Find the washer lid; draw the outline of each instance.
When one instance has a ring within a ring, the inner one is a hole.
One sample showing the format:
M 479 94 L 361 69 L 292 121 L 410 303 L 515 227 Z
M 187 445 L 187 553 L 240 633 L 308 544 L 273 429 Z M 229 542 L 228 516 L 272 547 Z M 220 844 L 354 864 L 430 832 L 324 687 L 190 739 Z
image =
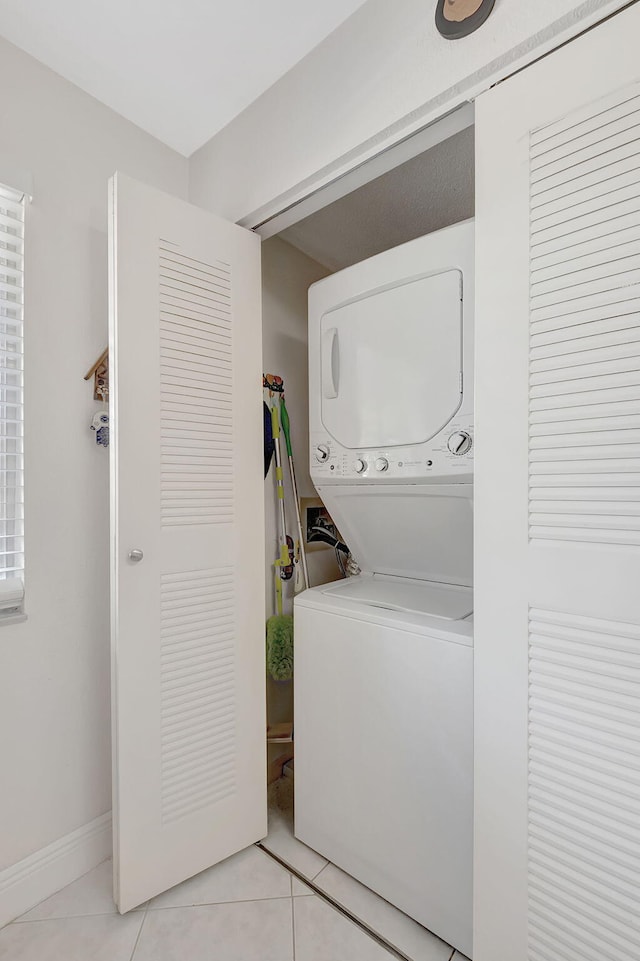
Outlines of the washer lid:
M 473 593 L 471 588 L 382 575 L 360 575 L 327 587 L 322 593 L 346 600 L 356 601 L 369 607 L 401 612 L 427 615 L 447 620 L 460 620 L 473 613 Z
M 363 571 L 439 583 L 471 586 L 473 582 L 473 484 L 374 485 L 369 482 L 350 485 L 321 485 L 317 490 L 346 543 Z
M 371 291 L 364 296 L 324 313 L 320 326 L 321 377 L 322 385 L 321 410 L 322 423 L 328 432 L 341 446 L 351 449 L 417 445 L 424 443 L 439 433 L 454 416 L 461 403 L 462 339 L 462 272 L 456 268 L 437 273 L 411 278 L 393 286 Z

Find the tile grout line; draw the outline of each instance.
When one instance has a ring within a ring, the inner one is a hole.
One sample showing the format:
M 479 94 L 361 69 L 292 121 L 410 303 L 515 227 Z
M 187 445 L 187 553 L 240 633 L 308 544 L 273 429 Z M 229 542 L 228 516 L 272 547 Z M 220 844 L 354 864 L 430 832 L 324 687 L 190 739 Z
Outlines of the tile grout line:
M 319 871 L 313 876 L 312 880 L 315 882 L 320 876 L 329 866 L 330 862 L 328 860 Z
M 143 915 L 139 930 L 136 938 L 129 961 L 133 961 L 139 943 L 143 928 L 145 924 L 147 917 L 149 909 L 149 903 L 147 903 Z
M 295 922 L 295 900 L 292 894 L 291 903 L 292 932 L 292 953 L 293 961 L 296 961 L 296 945 Z
M 291 899 L 291 920 L 292 942 L 292 959 L 295 961 L 295 956 L 296 952 L 295 947 L 295 926 L 294 903 L 293 876 L 289 871 L 289 876 Z
M 273 860 L 289 871 L 291 875 L 309 887 L 313 892 L 317 896 L 386 950 L 399 961 L 415 961 L 369 927 L 353 915 L 338 902 L 312 882 L 302 876 L 298 871 L 259 843 L 255 845 L 267 853 Z
M 38 924 L 57 921 L 72 920 L 78 920 L 84 918 L 117 917 L 122 916 L 117 910 L 107 912 L 103 912 L 54 916 L 46 918 L 19 919 L 15 919 L 4 927 L 12 925 L 17 925 Z M 139 910 L 131 910 L 125 914 L 133 916 L 137 914 L 145 915 L 147 908 Z
M 163 907 L 149 907 L 148 910 L 154 912 L 182 910 L 205 907 L 224 906 L 234 904 L 260 903 L 268 901 L 285 900 L 290 899 L 293 895 L 282 895 L 278 896 L 271 896 L 259 898 L 248 898 L 220 901 L 197 902 L 193 903 L 174 905 L 167 905 Z
M 262 898 L 249 898 L 220 901 L 207 901 L 157 907 L 153 907 L 151 903 L 143 910 L 133 910 L 125 914 L 129 915 L 142 914 L 146 917 L 148 911 L 156 912 L 212 906 L 223 906 L 228 904 L 257 902 L 289 899 L 293 895 L 284 895 L 276 896 L 270 895 Z M 16 925 L 39 924 L 57 921 L 70 920 L 78 920 L 84 918 L 115 917 L 122 916 L 115 910 L 110 912 L 64 915 L 47 918 L 38 918 L 21 920 L 16 919 L 5 926 Z

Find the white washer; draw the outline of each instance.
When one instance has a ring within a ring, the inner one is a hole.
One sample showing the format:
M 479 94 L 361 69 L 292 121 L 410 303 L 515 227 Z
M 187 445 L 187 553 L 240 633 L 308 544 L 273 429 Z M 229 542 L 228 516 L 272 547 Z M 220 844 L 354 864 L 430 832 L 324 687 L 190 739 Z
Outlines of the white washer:
M 472 607 L 470 588 L 439 588 L 384 575 L 362 575 L 336 585 L 312 589 L 297 599 L 295 613 L 295 834 L 299 839 L 468 956 L 472 954 L 473 653 L 471 621 L 455 618 Z
M 472 583 L 473 419 L 473 224 L 469 221 L 406 244 L 318 282 L 309 293 L 311 475 L 319 493 L 362 568 L 361 576 L 306 592 L 295 599 L 295 833 L 298 838 L 470 957 L 472 952 L 473 685 Z

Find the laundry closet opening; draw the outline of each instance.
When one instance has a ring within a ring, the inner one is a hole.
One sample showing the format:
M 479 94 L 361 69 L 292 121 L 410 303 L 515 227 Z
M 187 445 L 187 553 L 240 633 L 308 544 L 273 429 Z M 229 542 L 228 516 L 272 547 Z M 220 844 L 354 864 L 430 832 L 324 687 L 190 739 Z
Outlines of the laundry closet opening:
M 460 124 L 463 128 L 441 139 L 433 135 L 433 145 L 317 210 L 263 242 L 263 372 L 282 378 L 291 429 L 291 440 L 309 579 L 311 588 L 339 581 L 360 563 L 366 573 L 352 583 L 356 594 L 366 592 L 371 566 L 363 564 L 357 549 L 320 497 L 311 475 L 316 440 L 309 433 L 309 288 L 325 278 L 421 237 L 440 237 L 439 231 L 471 221 L 474 216 L 474 127 Z M 442 685 L 457 685 L 447 697 L 468 696 L 467 713 L 471 724 L 471 627 L 466 619 L 472 610 L 471 587 L 471 485 L 460 483 L 457 489 L 447 487 L 452 477 L 445 475 L 440 497 L 419 498 L 420 478 L 401 489 L 390 481 L 372 513 L 363 503 L 361 523 L 372 536 L 359 538 L 359 551 L 389 561 L 385 569 L 389 575 L 369 604 L 383 620 L 403 611 L 419 635 L 420 616 L 463 624 L 455 654 L 467 659 L 458 683 L 455 665 L 443 665 Z M 340 682 L 322 692 L 319 678 L 312 705 L 300 703 L 300 688 L 294 709 L 294 681 L 267 677 L 270 831 L 264 845 L 308 880 L 330 878 L 332 867 L 325 852 L 303 844 L 294 836 L 293 790 L 297 733 L 308 709 L 314 711 L 314 731 L 327 742 L 318 779 L 334 782 L 337 798 L 342 790 L 349 795 L 349 756 L 355 767 L 362 739 L 378 741 L 379 731 L 361 726 L 365 713 L 359 706 L 360 687 L 377 683 L 356 669 L 352 681 L 345 680 L 355 666 L 346 662 L 350 655 L 328 636 L 324 656 L 327 673 Z M 277 613 L 280 588 L 284 615 L 293 614 L 293 600 L 302 585 L 295 503 L 287 469 L 287 455 L 283 437 L 282 450 L 286 527 L 293 546 L 293 576 L 285 581 L 279 578 L 282 534 L 275 465 L 265 479 L 266 542 L 265 575 L 268 618 Z M 402 684 L 411 698 L 411 653 L 403 652 L 398 658 L 410 660 L 376 691 L 378 713 L 388 731 L 382 737 L 375 767 L 368 775 L 372 784 L 394 782 L 421 737 L 420 729 L 413 732 L 415 743 L 408 740 L 402 723 L 397 723 L 403 699 Z M 405 378 L 397 373 L 403 368 L 402 339 L 393 329 L 386 334 L 394 358 L 388 357 L 392 377 L 376 377 L 363 395 L 384 408 L 387 400 L 404 391 L 408 403 L 420 404 L 424 387 L 415 371 L 422 370 L 425 378 L 436 381 L 438 364 L 429 356 L 421 368 L 407 350 Z M 421 543 L 410 544 L 402 530 L 397 538 L 388 518 L 399 517 L 408 530 L 424 516 L 428 524 L 441 525 L 438 558 L 447 553 L 449 540 L 457 540 L 466 552 L 463 575 L 457 577 L 457 554 L 445 559 L 432 578 L 431 567 L 424 568 L 429 587 L 409 598 L 420 569 Z M 459 316 L 455 344 L 445 326 L 437 335 L 442 351 L 463 360 L 462 334 L 468 336 Z M 424 925 L 427 919 L 400 897 L 399 902 L 384 884 L 376 890 Z M 447 412 L 434 427 L 436 434 L 445 422 L 456 427 L 455 411 L 460 401 L 456 398 L 441 400 Z M 428 245 L 425 264 L 409 258 L 409 275 L 430 274 Z M 447 284 L 459 284 L 457 273 L 443 269 L 443 289 L 433 296 L 447 298 Z M 356 437 L 343 463 L 357 464 L 362 440 Z M 415 865 L 407 864 L 406 888 L 421 887 Z M 469 860 L 466 882 L 468 898 L 460 912 L 451 906 L 452 914 L 470 912 L 471 864 Z M 332 534 L 344 540 L 354 555 L 350 557 L 330 544 Z M 327 882 L 326 890 L 350 911 L 349 894 L 332 890 Z M 368 884 L 367 871 L 349 871 L 349 857 L 339 866 Z M 390 824 L 405 814 L 391 806 L 385 815 Z M 415 784 L 405 787 L 421 805 L 419 777 Z M 265 401 L 268 406 L 279 401 L 277 393 L 265 391 Z M 378 623 L 364 633 L 376 646 Z M 294 627 L 294 649 L 298 632 L 304 614 L 297 612 Z M 453 470 L 463 470 L 463 459 L 449 456 Z M 382 852 L 381 861 L 395 863 L 397 852 Z M 358 510 L 355 497 L 349 500 L 348 513 L 351 518 Z M 432 388 L 445 393 L 451 387 L 444 379 Z M 449 926 L 437 932 L 443 939 L 457 923 L 454 917 Z M 359 917 L 376 931 L 374 911 L 371 917 Z M 350 363 L 347 347 L 343 344 L 341 364 Z M 471 770 L 469 765 L 467 802 L 471 803 Z M 378 416 L 372 411 L 360 418 L 360 424 Z M 456 368 L 453 390 L 460 390 Z M 461 926 L 470 930 L 470 913 Z M 363 469 L 373 476 L 373 461 Z M 382 849 L 389 841 L 381 834 L 379 840 Z M 336 725 L 336 716 L 344 716 L 344 723 Z M 396 783 L 394 790 L 402 794 L 403 786 Z M 397 494 L 392 511 L 386 507 Z M 470 739 L 461 750 L 470 752 Z M 465 948 L 463 935 L 456 946 Z M 417 418 L 416 438 L 422 428 Z M 393 758 L 404 758 L 399 768 Z M 447 373 L 444 355 L 442 378 Z M 389 288 L 405 290 L 393 282 Z M 373 833 L 371 847 L 379 843 Z M 415 324 L 421 324 L 419 307 Z M 413 724 L 423 723 L 416 714 Z M 472 224 L 466 228 L 472 240 Z M 453 863 L 460 853 L 452 851 Z M 407 622 L 402 630 L 413 630 Z

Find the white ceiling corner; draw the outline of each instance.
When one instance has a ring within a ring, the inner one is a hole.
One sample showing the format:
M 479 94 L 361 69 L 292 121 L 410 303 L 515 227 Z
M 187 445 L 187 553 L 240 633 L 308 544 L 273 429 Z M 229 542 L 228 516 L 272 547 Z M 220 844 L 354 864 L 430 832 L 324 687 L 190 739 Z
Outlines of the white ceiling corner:
M 10 41 L 106 105 L 185 156 L 189 156 L 288 71 L 362 5 L 366 0 L 227 0 L 108 0 L 0 0 L 0 32 Z

